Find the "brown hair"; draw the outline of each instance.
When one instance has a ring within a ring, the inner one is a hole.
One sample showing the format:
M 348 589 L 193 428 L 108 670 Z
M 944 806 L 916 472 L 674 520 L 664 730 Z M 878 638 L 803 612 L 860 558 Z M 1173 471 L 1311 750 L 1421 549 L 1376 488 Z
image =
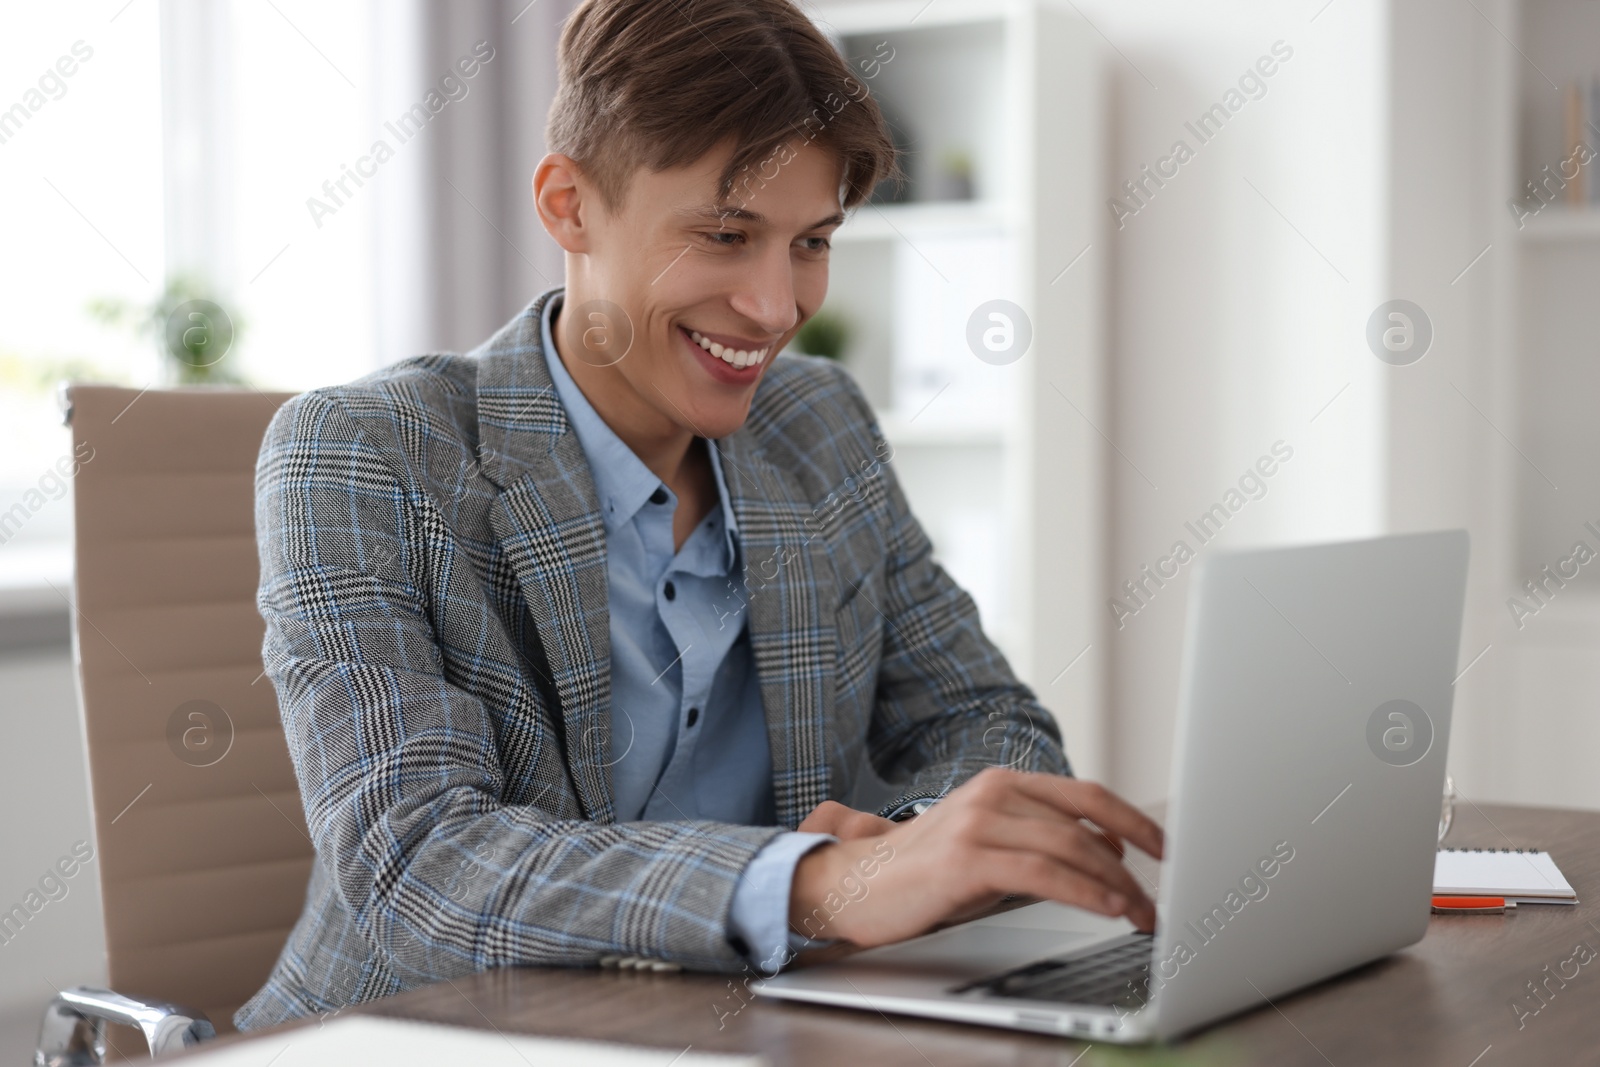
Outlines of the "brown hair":
M 733 192 L 736 182 L 749 191 L 771 179 L 774 154 L 787 142 L 817 140 L 835 152 L 842 164 L 842 206 L 848 210 L 864 202 L 881 179 L 902 179 L 893 142 L 876 103 L 826 36 L 789 0 L 583 0 L 566 21 L 558 49 L 559 85 L 547 119 L 547 149 L 573 157 L 613 210 L 621 209 L 630 178 L 641 164 L 654 171 L 692 164 L 731 137 L 735 147 L 718 185 L 719 200 Z

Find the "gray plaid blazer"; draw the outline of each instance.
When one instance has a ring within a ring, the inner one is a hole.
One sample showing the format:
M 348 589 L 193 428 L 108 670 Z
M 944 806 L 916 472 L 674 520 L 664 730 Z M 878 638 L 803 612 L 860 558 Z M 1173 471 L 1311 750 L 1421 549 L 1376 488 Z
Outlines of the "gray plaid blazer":
M 737 878 L 759 849 L 825 799 L 849 799 L 871 773 L 904 799 L 940 795 L 992 763 L 1070 774 L 1056 725 L 982 632 L 973 602 L 931 557 L 929 540 L 909 510 L 872 412 L 850 376 L 829 361 L 784 354 L 764 376 L 744 427 L 719 442 L 746 568 L 727 609 L 747 616 L 771 752 L 777 827 L 696 820 L 617 823 L 608 768 L 609 649 L 605 536 L 588 464 L 551 383 L 541 346 L 541 315 L 548 291 L 471 353 L 415 356 L 350 383 L 297 395 L 272 418 L 257 464 L 257 513 L 264 662 L 276 692 L 316 857 L 303 911 L 266 984 L 234 1017 L 244 1031 L 499 965 L 594 965 L 604 955 L 641 955 L 704 970 L 737 970 L 745 962 L 728 937 L 727 919 Z

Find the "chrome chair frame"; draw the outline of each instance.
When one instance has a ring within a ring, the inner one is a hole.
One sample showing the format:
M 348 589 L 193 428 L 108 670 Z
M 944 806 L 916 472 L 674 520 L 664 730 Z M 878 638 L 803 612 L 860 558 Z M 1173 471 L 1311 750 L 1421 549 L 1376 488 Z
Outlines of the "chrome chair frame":
M 63 991 L 51 1001 L 44 1013 L 33 1062 L 34 1067 L 88 1067 L 105 1063 L 106 1044 L 105 1025 L 110 1022 L 138 1028 L 144 1035 L 152 1058 L 159 1058 L 215 1037 L 215 1028 L 203 1013 L 162 1001 L 143 1001 L 101 988 L 82 986 Z

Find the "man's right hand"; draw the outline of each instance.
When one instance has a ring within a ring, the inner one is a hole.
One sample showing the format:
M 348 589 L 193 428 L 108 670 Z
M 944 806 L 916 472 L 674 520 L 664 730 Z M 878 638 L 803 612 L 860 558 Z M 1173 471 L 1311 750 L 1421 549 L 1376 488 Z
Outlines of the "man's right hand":
M 812 937 L 842 939 L 863 947 L 892 943 L 923 934 L 947 922 L 967 918 L 1010 893 L 1052 900 L 1111 916 L 1125 916 L 1143 931 L 1154 930 L 1155 906 L 1122 860 L 1122 838 L 1159 860 L 1163 850 L 1163 832 L 1157 824 L 1102 785 L 1070 777 L 992 767 L 979 773 L 920 815 L 878 835 L 828 843 L 804 855 L 796 867 L 790 895 L 790 928 Z

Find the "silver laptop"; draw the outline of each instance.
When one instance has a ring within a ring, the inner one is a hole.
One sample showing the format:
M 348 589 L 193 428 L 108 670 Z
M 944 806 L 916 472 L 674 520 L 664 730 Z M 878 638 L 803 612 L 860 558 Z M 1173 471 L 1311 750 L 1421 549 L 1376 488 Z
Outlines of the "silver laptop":
M 1187 618 L 1167 825 L 1167 854 L 1157 894 L 1157 932 L 1140 935 L 1128 924 L 1046 901 L 752 984 L 764 996 L 972 1022 L 1116 1043 L 1171 1038 L 1374 960 L 1420 940 L 1427 926 L 1468 562 L 1468 534 L 1457 530 L 1305 547 L 1211 553 L 1198 560 Z

